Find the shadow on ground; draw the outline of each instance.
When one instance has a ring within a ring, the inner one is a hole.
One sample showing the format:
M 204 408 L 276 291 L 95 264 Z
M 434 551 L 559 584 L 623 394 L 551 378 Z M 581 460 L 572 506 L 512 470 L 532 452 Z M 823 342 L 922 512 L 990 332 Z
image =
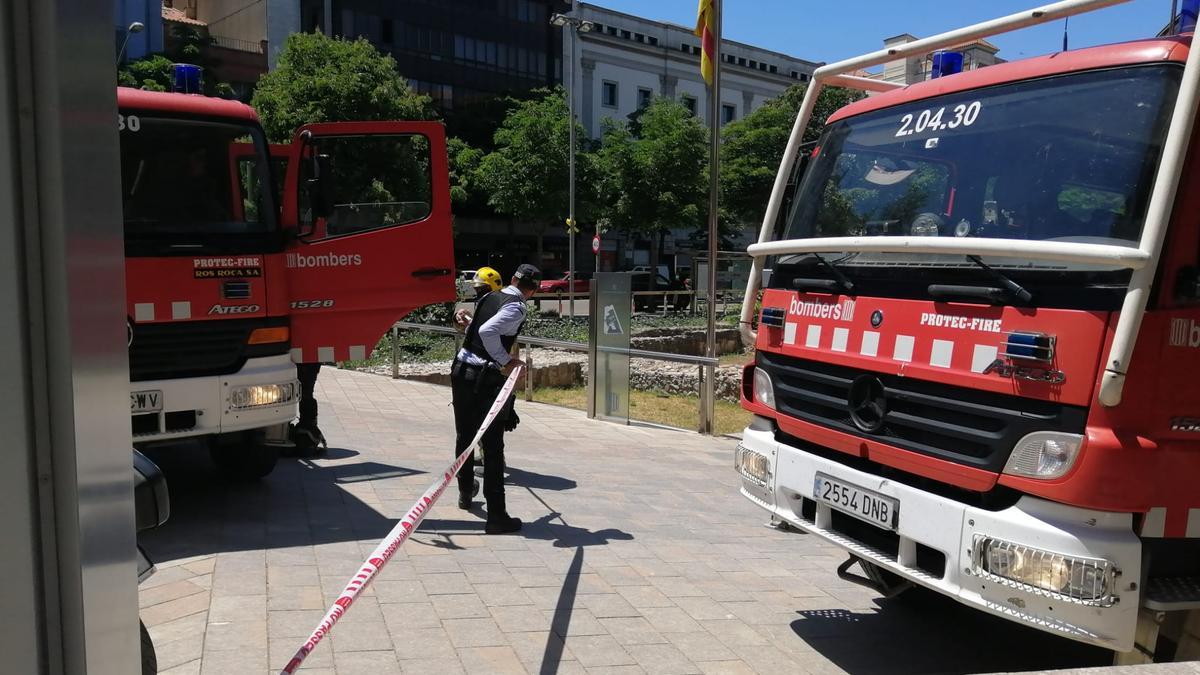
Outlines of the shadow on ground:
M 370 461 L 324 466 L 306 459 L 281 457 L 274 471 L 260 482 L 234 482 L 224 479 L 215 469 L 204 446 L 196 443 L 183 443 L 149 450 L 145 454 L 163 469 L 170 494 L 170 518 L 162 527 L 139 534 L 139 541 L 154 559 L 161 562 L 187 557 L 240 550 L 258 550 L 329 543 L 381 539 L 396 523 L 353 496 L 347 487 L 360 482 L 419 475 L 425 471 Z M 350 459 L 359 455 L 356 451 L 331 447 L 321 459 Z M 321 510 L 309 510 L 308 504 L 321 504 Z
M 791 624 L 792 630 L 811 647 L 851 675 L 950 673 L 979 673 L 979 664 L 986 662 L 988 671 L 1042 670 L 1112 665 L 1112 652 L 1056 636 L 980 612 L 968 611 L 956 601 L 918 586 L 891 600 L 876 600 L 879 609 L 853 611 L 841 609 L 802 610 Z

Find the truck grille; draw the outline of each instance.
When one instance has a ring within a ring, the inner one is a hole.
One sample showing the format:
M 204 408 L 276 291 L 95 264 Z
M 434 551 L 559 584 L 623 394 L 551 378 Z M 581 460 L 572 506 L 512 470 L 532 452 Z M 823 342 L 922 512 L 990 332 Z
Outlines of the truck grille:
M 130 380 L 135 381 L 221 375 L 235 373 L 241 369 L 247 358 L 288 353 L 288 343 L 247 345 L 247 339 L 254 329 L 267 326 L 286 325 L 286 318 L 253 318 L 143 324 L 133 324 L 132 341 L 129 348 Z
M 1035 431 L 1083 432 L 1087 415 L 1086 408 L 890 375 L 759 351 L 757 366 L 766 370 L 774 382 L 776 406 L 780 413 L 842 432 L 957 463 L 995 472 L 1001 471 L 1013 448 L 1022 437 Z M 847 399 L 852 382 L 861 375 L 875 375 L 882 384 L 887 410 L 882 428 L 874 432 L 864 432 L 852 422 Z

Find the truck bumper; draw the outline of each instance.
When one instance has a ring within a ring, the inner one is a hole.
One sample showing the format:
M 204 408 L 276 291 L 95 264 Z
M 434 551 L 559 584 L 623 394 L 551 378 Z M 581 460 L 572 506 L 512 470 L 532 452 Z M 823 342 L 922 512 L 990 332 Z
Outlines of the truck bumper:
M 249 359 L 239 372 L 227 375 L 132 382 L 130 387 L 133 393 L 152 391 L 161 392 L 162 411 L 132 415 L 133 441 L 138 444 L 210 435 L 218 435 L 285 425 L 296 417 L 299 389 L 295 366 L 288 354 L 275 356 Z M 277 404 L 236 409 L 231 403 L 231 394 L 239 388 L 255 385 L 290 385 L 292 397 Z
M 764 456 L 770 473 L 761 481 L 740 472 L 742 494 L 782 521 L 836 545 L 907 580 L 947 595 L 966 605 L 1055 634 L 1118 651 L 1132 650 L 1140 598 L 1141 545 L 1132 528 L 1132 515 L 1076 508 L 1024 495 L 1014 506 L 998 511 L 988 511 L 847 466 L 775 441 L 773 431 L 747 429 L 738 450 Z M 987 574 L 976 567 L 973 552 L 985 536 L 1072 558 L 1109 560 L 1120 571 L 1113 585 L 1116 599 L 1101 607 Z M 895 533 L 846 515 L 813 498 L 816 473 L 889 497 L 899 502 Z

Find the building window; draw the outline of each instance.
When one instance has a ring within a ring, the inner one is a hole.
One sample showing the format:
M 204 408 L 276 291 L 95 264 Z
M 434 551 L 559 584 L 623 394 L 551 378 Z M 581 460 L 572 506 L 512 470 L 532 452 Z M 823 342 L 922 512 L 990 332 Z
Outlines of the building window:
M 758 67 L 758 63 L 754 60 L 750 60 L 749 63 L 749 67 L 753 69 Z
M 736 119 L 736 106 L 728 104 L 722 104 L 721 113 L 722 124 L 730 123 Z
M 737 60 L 738 65 L 742 66 L 746 66 L 747 62 L 745 58 L 740 56 Z
M 392 19 L 382 19 L 381 24 L 381 41 L 385 44 L 392 44 L 394 40 L 394 25 Z
M 658 46 L 659 42 L 658 38 L 651 36 L 647 36 L 647 40 L 649 44 L 653 46 Z
M 652 90 L 647 88 L 639 87 L 638 90 L 638 108 L 641 109 L 645 108 L 650 104 L 653 94 Z
M 770 65 L 769 68 L 769 72 L 773 74 L 777 74 L 778 70 L 776 65 Z
M 607 33 L 612 36 L 618 36 L 618 29 L 614 26 L 610 26 L 605 27 L 607 28 Z
M 691 52 L 691 46 L 685 43 L 681 43 L 680 46 L 680 51 L 687 53 Z
M 759 63 L 757 68 L 761 71 L 767 71 L 767 64 L 763 63 Z
M 800 74 L 799 71 L 797 71 L 793 70 L 792 72 L 791 70 L 791 78 L 795 79 L 799 79 Z
M 603 106 L 615 108 L 618 106 L 618 86 L 616 82 L 608 81 L 602 81 L 601 102 Z
M 801 73 L 799 77 L 800 81 L 804 82 L 808 82 L 809 77 L 806 73 Z
M 635 33 L 634 36 L 635 41 L 639 42 L 640 43 L 644 43 L 645 41 L 645 37 L 644 35 L 639 33 Z
M 697 99 L 693 96 L 684 94 L 680 99 L 683 106 L 688 110 L 689 114 L 696 116 Z

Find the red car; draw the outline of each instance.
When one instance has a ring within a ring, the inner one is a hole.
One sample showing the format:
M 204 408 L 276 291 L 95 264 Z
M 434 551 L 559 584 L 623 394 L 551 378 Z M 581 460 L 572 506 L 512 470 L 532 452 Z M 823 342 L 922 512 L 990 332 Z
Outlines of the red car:
M 539 293 L 564 293 L 568 292 L 568 274 L 563 274 L 561 278 L 544 280 L 539 283 Z M 591 272 L 579 272 L 575 272 L 574 287 L 575 293 L 588 293 L 591 275 Z

